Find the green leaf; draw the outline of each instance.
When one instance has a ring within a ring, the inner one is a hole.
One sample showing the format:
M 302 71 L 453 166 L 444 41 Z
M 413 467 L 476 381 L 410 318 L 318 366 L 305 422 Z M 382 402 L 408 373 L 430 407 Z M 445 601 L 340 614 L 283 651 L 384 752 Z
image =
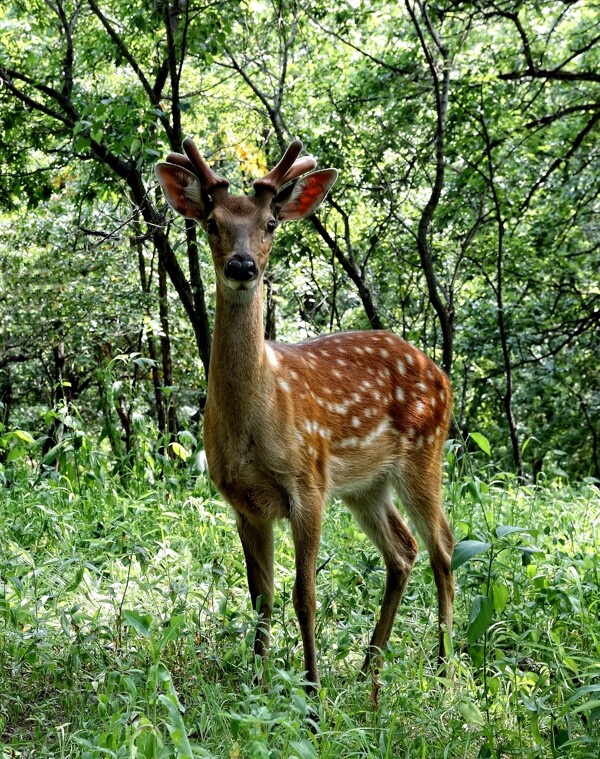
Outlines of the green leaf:
M 19 429 L 15 429 L 12 433 L 15 437 L 27 443 L 31 444 L 35 442 L 31 434 L 23 430 Z
M 123 617 L 125 621 L 129 626 L 134 628 L 137 632 L 146 637 L 150 637 L 150 628 L 152 621 L 152 617 L 148 614 L 142 614 L 133 610 L 123 610 Z
M 84 567 L 82 564 L 78 569 L 74 577 L 70 583 L 64 588 L 64 592 L 70 592 L 76 589 L 80 584 L 83 578 L 84 572 Z
M 468 724 L 484 725 L 484 719 L 478 706 L 471 699 L 463 698 L 457 703 L 457 708 L 464 721 Z
M 493 606 L 488 596 L 478 595 L 474 597 L 469 618 L 469 626 L 467 632 L 467 639 L 469 643 L 473 643 L 482 637 L 488 629 L 493 617 Z
M 479 448 L 485 452 L 489 456 L 491 456 L 491 449 L 490 444 L 487 438 L 481 433 L 473 432 L 474 433 L 469 433 L 469 437 L 477 444 Z
M 175 455 L 184 461 L 188 460 L 190 453 L 179 443 L 174 441 L 170 443 L 170 447 Z
M 192 749 L 188 739 L 184 723 L 178 707 L 171 698 L 162 694 L 158 696 L 158 701 L 167 709 L 169 717 L 166 721 L 166 725 L 174 744 L 177 749 L 177 756 L 181 759 L 193 759 Z
M 510 595 L 509 590 L 506 584 L 497 580 L 496 582 L 492 583 L 491 589 L 491 599 L 494 610 L 501 614 L 506 606 Z
M 314 748 L 311 743 L 306 740 L 301 741 L 292 741 L 291 746 L 297 756 L 301 759 L 317 759 L 317 755 Z
M 20 445 L 14 445 L 10 450 L 6 458 L 7 463 L 23 458 L 26 454 L 26 448 Z
M 475 540 L 463 540 L 456 545 L 454 551 L 451 563 L 451 569 L 454 570 L 461 566 L 475 556 L 487 550 L 491 547 L 491 543 Z
M 523 532 L 530 533 L 530 530 L 524 527 L 514 526 L 498 526 L 495 531 L 498 538 L 502 538 L 510 534 L 519 532 Z
M 181 630 L 185 624 L 185 617 L 182 615 L 177 615 L 172 617 L 167 627 L 163 631 L 159 641 L 159 648 L 162 650 L 166 644 L 176 639 L 179 635 Z

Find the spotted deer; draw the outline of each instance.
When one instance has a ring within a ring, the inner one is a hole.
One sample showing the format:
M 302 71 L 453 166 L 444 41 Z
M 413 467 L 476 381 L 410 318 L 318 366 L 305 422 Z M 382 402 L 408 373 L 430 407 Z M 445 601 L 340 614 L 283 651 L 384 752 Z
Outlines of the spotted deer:
M 428 549 L 437 589 L 439 656 L 444 658 L 444 631 L 451 632 L 454 585 L 450 564 L 454 540 L 441 504 L 442 453 L 451 415 L 452 392 L 448 377 L 418 349 L 387 331 L 359 331 L 330 334 L 293 345 L 265 340 L 263 332 L 263 279 L 277 227 L 283 222 L 302 218 L 314 213 L 337 178 L 336 169 L 314 170 L 317 162 L 310 156 L 299 157 L 303 143 L 293 141 L 276 167 L 255 182 L 252 196 L 232 196 L 228 190 L 229 182 L 209 168 L 191 138 L 183 142 L 184 155 L 172 152 L 155 170 L 169 204 L 183 217 L 196 220 L 207 234 L 216 276 L 216 308 L 204 424 L 205 448 L 210 478 L 233 509 L 246 562 L 251 601 L 262 617 L 255 633 L 254 652 L 266 658 L 274 590 L 274 521 L 285 518 L 290 521 L 295 550 L 295 581 L 292 599 L 301 631 L 309 691 L 319 685 L 315 632 L 317 559 L 325 501 L 334 496 L 343 501 L 384 558 L 387 574 L 381 610 L 365 656 L 363 672 L 387 645 L 397 610 L 417 553 L 417 543 L 393 502 L 396 492 Z

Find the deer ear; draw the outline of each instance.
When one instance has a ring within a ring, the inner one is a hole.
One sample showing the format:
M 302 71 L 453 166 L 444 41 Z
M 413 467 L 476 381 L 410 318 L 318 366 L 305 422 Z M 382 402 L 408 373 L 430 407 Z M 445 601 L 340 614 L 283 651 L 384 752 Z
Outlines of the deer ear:
M 336 180 L 339 172 L 335 169 L 323 169 L 299 178 L 296 182 L 286 188 L 275 197 L 273 201 L 278 218 L 281 222 L 303 218 L 315 212 Z
M 204 219 L 210 202 L 208 195 L 204 192 L 197 176 L 185 168 L 176 164 L 161 162 L 155 166 L 156 175 L 167 200 L 174 210 L 186 218 L 200 221 Z

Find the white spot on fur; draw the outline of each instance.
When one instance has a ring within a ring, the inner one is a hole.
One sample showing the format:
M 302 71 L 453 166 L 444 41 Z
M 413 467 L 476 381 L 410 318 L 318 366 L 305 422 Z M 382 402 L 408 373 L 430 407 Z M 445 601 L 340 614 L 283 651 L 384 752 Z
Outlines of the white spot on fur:
M 278 365 L 279 361 L 276 353 L 270 345 L 266 344 L 265 347 L 266 354 L 270 365 L 275 369 Z
M 405 395 L 403 389 L 399 386 L 397 386 L 396 389 L 395 396 L 396 394 L 396 399 L 401 402 L 405 400 Z
M 425 408 L 425 404 L 421 401 L 417 401 L 416 405 L 415 403 L 415 408 L 417 413 L 421 413 L 423 412 Z
M 347 399 L 344 403 L 326 402 L 326 408 L 330 411 L 337 413 L 344 414 L 349 410 L 350 403 Z
M 387 431 L 390 427 L 390 420 L 386 417 L 380 422 L 378 426 L 367 435 L 362 441 L 361 446 L 365 447 L 371 444 L 379 437 Z
M 390 357 L 389 356 L 389 351 L 385 349 L 381 349 L 380 351 L 380 355 L 384 358 Z
M 399 361 L 398 359 L 396 364 L 398 372 L 400 375 L 404 375 L 406 370 L 404 363 L 400 360 Z
M 280 377 L 276 379 L 278 380 L 277 381 L 282 390 L 289 393 L 291 390 L 289 383 L 284 379 Z
M 412 354 L 410 353 L 406 353 L 406 359 L 409 364 L 414 365 L 414 358 Z
M 428 389 L 426 384 L 423 382 L 418 382 L 417 385 L 417 387 L 421 390 L 425 392 Z
M 362 423 L 359 417 L 355 416 L 352 419 L 352 426 L 355 427 L 360 427 Z

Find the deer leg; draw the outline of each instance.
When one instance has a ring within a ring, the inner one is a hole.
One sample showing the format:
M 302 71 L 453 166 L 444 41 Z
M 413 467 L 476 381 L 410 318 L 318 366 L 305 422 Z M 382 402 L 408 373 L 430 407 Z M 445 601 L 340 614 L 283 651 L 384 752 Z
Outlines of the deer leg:
M 309 685 L 307 689 L 310 693 L 318 688 L 319 680 L 316 652 L 315 629 L 316 605 L 316 566 L 321 532 L 322 504 L 313 504 L 313 506 L 300 507 L 291 517 L 291 525 L 295 548 L 296 577 L 293 592 L 293 601 L 302 636 L 305 665 Z
M 455 542 L 450 526 L 442 507 L 439 480 L 433 476 L 420 478 L 410 482 L 410 489 L 404 483 L 400 485 L 399 489 L 403 503 L 425 545 L 428 551 L 436 585 L 438 598 L 438 654 L 440 662 L 444 661 L 447 654 L 444 641 L 445 631 L 451 636 L 452 628 L 452 609 L 454 597 L 454 580 L 450 565 Z M 437 483 L 432 487 L 431 482 Z
M 263 521 L 251 521 L 243 515 L 236 513 L 237 528 L 245 555 L 248 584 L 253 607 L 258 612 L 260 616 L 256 631 L 254 645 L 254 653 L 265 659 L 268 651 L 270 626 L 273 604 L 274 571 L 273 566 L 273 530 L 271 522 Z
M 394 505 L 390 488 L 387 484 L 378 490 L 363 496 L 345 499 L 348 506 L 364 531 L 381 553 L 387 572 L 385 589 L 379 617 L 368 647 L 362 670 L 366 672 L 370 666 L 372 660 L 384 650 L 389 639 L 400 602 L 417 555 L 417 544 L 409 529 Z

